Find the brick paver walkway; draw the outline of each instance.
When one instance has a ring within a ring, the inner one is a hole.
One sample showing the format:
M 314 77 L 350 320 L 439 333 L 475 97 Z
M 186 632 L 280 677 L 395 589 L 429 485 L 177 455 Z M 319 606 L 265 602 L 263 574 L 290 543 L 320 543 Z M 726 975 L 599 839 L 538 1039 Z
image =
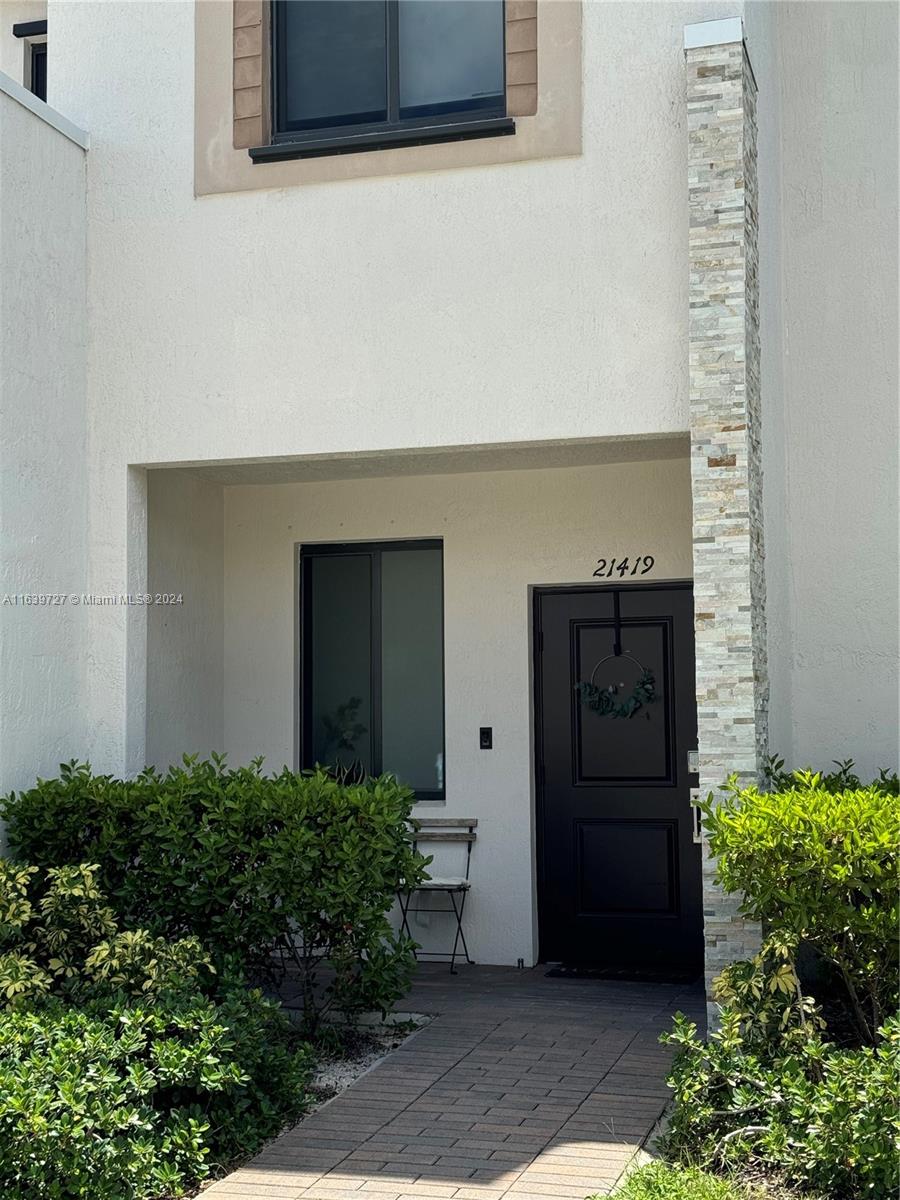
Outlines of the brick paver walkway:
M 702 1021 L 703 998 L 698 988 L 546 978 L 543 969 L 464 968 L 453 978 L 443 966 L 421 967 L 412 991 L 398 1008 L 439 1015 L 335 1099 L 265 1148 L 252 1162 L 204 1192 L 204 1198 L 254 1197 L 293 1200 L 574 1200 L 593 1194 L 607 1194 L 652 1132 L 668 1100 L 665 1077 L 670 1055 L 656 1040 L 677 1008 Z

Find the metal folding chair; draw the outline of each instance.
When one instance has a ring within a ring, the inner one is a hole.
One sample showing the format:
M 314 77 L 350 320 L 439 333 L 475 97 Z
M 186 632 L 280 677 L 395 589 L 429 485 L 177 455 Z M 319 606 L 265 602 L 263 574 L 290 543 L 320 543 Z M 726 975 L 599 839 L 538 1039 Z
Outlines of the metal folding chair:
M 463 918 L 466 900 L 471 886 L 469 877 L 472 847 L 476 839 L 477 819 L 421 818 L 414 821 L 416 831 L 415 848 L 424 843 L 458 843 L 466 845 L 465 874 L 459 877 L 432 877 L 411 889 L 402 889 L 397 893 L 402 919 L 402 930 L 412 939 L 408 918 L 410 913 L 447 913 L 454 915 L 456 926 L 453 947 L 449 953 L 450 973 L 457 974 L 455 964 L 461 944 L 466 963 L 473 963 L 468 951 L 463 928 Z M 424 893 L 444 893 L 450 903 L 450 907 L 411 907 L 411 898 Z M 446 960 L 449 952 L 416 950 L 416 957 Z

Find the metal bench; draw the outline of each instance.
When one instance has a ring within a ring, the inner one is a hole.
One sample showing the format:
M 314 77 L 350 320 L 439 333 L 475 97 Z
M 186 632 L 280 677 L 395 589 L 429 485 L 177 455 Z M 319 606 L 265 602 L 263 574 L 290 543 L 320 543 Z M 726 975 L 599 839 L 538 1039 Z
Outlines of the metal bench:
M 439 844 L 454 843 L 465 844 L 465 875 L 450 877 L 432 877 L 411 889 L 402 889 L 397 893 L 402 919 L 402 930 L 412 939 L 408 918 L 409 913 L 448 913 L 455 917 L 456 928 L 452 949 L 449 953 L 450 973 L 457 974 L 455 963 L 461 946 L 467 963 L 473 963 L 468 951 L 463 928 L 463 917 L 467 895 L 471 887 L 469 875 L 472 847 L 476 839 L 477 819 L 419 818 L 413 821 L 416 830 L 415 849 L 421 844 Z M 427 893 L 444 893 L 450 903 L 450 907 L 411 907 L 412 897 Z M 415 950 L 416 958 L 446 959 L 449 952 Z

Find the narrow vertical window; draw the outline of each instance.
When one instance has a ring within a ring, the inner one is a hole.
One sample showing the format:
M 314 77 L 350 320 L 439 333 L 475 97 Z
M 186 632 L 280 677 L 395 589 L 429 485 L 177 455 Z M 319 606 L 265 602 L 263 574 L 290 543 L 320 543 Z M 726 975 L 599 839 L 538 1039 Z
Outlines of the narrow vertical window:
M 13 23 L 12 35 L 24 42 L 24 59 L 23 84 L 36 96 L 46 102 L 47 92 L 47 19 Z
M 46 102 L 47 90 L 47 43 L 33 43 L 30 48 L 30 76 L 29 87 L 32 93 Z
M 418 799 L 443 799 L 444 783 L 443 571 L 441 542 L 416 542 L 303 547 L 301 556 L 301 757 L 304 768 L 320 765 L 377 775 L 388 771 L 415 790 Z

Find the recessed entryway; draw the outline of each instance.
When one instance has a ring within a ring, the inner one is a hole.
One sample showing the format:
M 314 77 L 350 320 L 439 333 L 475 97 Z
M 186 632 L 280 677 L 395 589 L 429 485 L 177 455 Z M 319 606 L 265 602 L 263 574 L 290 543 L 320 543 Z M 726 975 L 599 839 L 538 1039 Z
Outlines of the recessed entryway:
M 692 591 L 690 584 L 537 588 L 534 603 L 537 819 L 540 960 L 612 968 L 693 970 L 702 967 L 700 848 L 694 841 L 688 756 L 697 744 Z
M 606 461 L 624 447 L 593 447 L 594 463 L 584 447 L 567 448 L 573 466 L 546 450 L 529 458 L 528 448 L 466 451 L 463 462 L 492 468 L 449 473 L 452 455 L 400 456 L 301 465 L 284 462 L 148 471 L 148 592 L 183 592 L 185 604 L 152 609 L 147 615 L 147 760 L 164 768 L 185 752 L 225 751 L 232 766 L 264 757 L 264 772 L 329 760 L 394 771 L 417 790 L 417 817 L 478 817 L 478 841 L 466 914 L 466 936 L 475 962 L 511 965 L 536 959 L 533 853 L 533 723 L 530 669 L 531 585 L 588 584 L 602 554 L 618 570 L 638 550 L 645 581 L 688 577 L 691 567 L 690 463 L 682 440 L 671 453 L 657 442 L 650 449 L 661 458 Z M 446 948 L 447 919 L 421 917 L 413 933 L 426 950 Z M 434 849 L 436 873 L 456 877 L 464 868 L 452 847 Z M 301 596 L 310 599 L 315 620 L 302 620 Z M 369 472 L 364 478 L 335 478 L 336 471 Z M 640 441 L 628 444 L 631 454 L 652 452 Z

